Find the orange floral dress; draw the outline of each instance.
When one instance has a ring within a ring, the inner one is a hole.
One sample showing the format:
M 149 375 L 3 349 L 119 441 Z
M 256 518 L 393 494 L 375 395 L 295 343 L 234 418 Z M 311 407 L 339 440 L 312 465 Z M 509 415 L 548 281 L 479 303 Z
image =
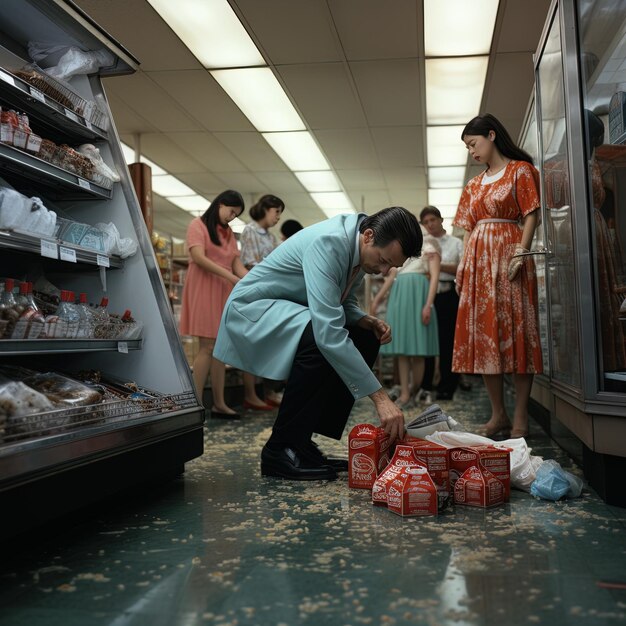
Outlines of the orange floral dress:
M 502 177 L 490 183 L 482 184 L 484 173 L 473 178 L 466 186 L 461 197 L 454 224 L 470 232 L 457 276 L 461 289 L 454 344 L 453 371 L 480 374 L 523 373 L 538 373 L 543 370 L 537 317 L 537 286 L 534 262 L 531 257 L 526 257 L 518 275 L 511 283 L 507 276 L 508 265 L 516 245 L 520 243 L 522 231 L 519 220 L 540 207 L 539 174 L 531 164 L 521 161 L 509 161 Z

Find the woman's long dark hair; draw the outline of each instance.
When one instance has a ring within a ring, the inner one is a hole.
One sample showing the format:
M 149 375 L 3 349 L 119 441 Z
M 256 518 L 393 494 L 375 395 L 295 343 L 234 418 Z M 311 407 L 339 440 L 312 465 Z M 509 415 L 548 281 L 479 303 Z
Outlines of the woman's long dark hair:
M 218 235 L 217 227 L 220 223 L 219 218 L 219 207 L 222 205 L 241 208 L 240 215 L 244 210 L 245 206 L 243 198 L 239 192 L 232 190 L 226 190 L 215 197 L 205 212 L 200 218 L 207 228 L 211 240 L 215 245 L 220 246 L 221 242 Z
M 249 212 L 252 219 L 257 222 L 265 217 L 268 210 L 272 208 L 277 208 L 283 211 L 285 207 L 284 202 L 276 196 L 269 194 L 261 197 L 255 205 L 250 208 Z
M 464 140 L 465 135 L 480 135 L 484 137 L 488 137 L 490 131 L 494 131 L 495 135 L 494 144 L 502 155 L 512 160 L 525 161 L 533 165 L 533 158 L 525 151 L 516 145 L 505 128 L 499 120 L 489 113 L 478 116 L 469 121 L 462 132 L 461 139 Z

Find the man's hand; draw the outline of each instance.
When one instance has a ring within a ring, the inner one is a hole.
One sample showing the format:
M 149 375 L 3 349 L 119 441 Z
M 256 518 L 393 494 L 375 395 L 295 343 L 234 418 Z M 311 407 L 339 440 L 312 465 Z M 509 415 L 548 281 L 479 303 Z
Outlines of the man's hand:
M 370 397 L 374 403 L 380 420 L 381 426 L 390 437 L 391 444 L 397 439 L 403 438 L 405 433 L 405 428 L 404 415 L 402 411 L 389 397 L 382 388 L 370 395 Z
M 360 319 L 357 325 L 370 330 L 374 333 L 382 345 L 389 343 L 392 339 L 391 328 L 387 323 L 382 320 L 369 315 Z

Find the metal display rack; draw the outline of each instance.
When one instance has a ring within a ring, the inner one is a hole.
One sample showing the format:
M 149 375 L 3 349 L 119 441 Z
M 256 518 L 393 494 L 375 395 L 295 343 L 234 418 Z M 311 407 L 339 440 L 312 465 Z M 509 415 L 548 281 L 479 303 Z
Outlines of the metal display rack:
M 0 103 L 28 114 L 42 136 L 74 146 L 88 141 L 97 146 L 103 159 L 122 176 L 110 190 L 9 145 L 0 144 L 0 176 L 22 194 L 36 194 L 82 223 L 114 222 L 122 237 L 130 237 L 140 244 L 137 253 L 123 260 L 57 239 L 14 230 L 0 230 L 0 276 L 23 276 L 32 263 L 40 267 L 51 282 L 76 292 L 105 293 L 118 309 L 130 308 L 144 327 L 141 339 L 0 339 L 0 355 L 3 365 L 21 366 L 44 372 L 99 372 L 103 378 L 131 381 L 128 386 L 139 391 L 127 397 L 105 394 L 101 402 L 89 406 L 56 408 L 42 413 L 0 414 L 0 504 L 5 512 L 0 522 L 0 535 L 5 539 L 117 493 L 154 479 L 169 478 L 182 472 L 187 461 L 202 454 L 204 410 L 199 403 L 142 215 L 136 198 L 101 83 L 101 77 L 135 72 L 139 63 L 70 0 L 5 0 L 0 6 Z M 28 41 L 42 32 L 49 33 L 54 40 L 94 51 L 105 47 L 114 55 L 114 63 L 94 76 L 72 78 L 72 86 L 87 101 L 93 101 L 104 115 L 98 126 L 11 73 L 30 63 L 26 51 Z

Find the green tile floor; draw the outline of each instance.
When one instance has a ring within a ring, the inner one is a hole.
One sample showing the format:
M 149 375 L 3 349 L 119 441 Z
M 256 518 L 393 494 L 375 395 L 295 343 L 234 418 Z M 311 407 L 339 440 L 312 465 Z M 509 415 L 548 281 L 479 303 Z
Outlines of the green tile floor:
M 606 587 L 608 582 L 626 584 L 626 510 L 607 506 L 588 488 L 578 500 L 555 503 L 540 501 L 523 492 L 513 492 L 510 504 L 490 510 L 456 507 L 435 518 L 401 518 L 370 504 L 368 492 L 348 489 L 346 478 L 330 483 L 292 483 L 259 477 L 259 453 L 272 425 L 272 414 L 248 416 L 238 422 L 211 421 L 207 424 L 205 455 L 189 464 L 180 479 L 100 508 L 92 517 L 21 550 L 18 557 L 3 558 L 0 579 L 0 624 L 14 626 L 89 626 L 298 625 L 483 625 L 574 624 L 579 626 L 626 623 L 626 589 Z M 469 429 L 485 420 L 489 406 L 483 388 L 477 384 L 471 393 L 458 392 L 455 401 L 441 404 Z M 534 453 L 559 460 L 566 469 L 579 471 L 536 425 L 530 426 Z M 371 403 L 367 399 L 357 402 L 349 424 L 371 420 Z M 328 450 L 346 450 L 346 442 L 322 442 Z

